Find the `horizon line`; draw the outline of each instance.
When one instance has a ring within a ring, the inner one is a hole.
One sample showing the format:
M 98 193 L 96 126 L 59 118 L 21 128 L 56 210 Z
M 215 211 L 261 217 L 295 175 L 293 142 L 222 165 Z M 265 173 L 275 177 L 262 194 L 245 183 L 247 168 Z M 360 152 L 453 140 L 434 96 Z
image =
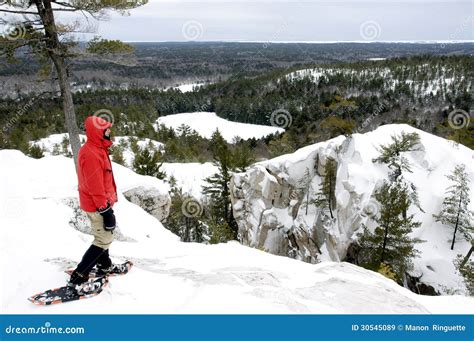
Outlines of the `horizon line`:
M 380 40 L 376 41 L 354 40 L 339 40 L 317 41 L 279 41 L 257 40 L 228 40 L 224 39 L 222 40 L 123 40 L 123 42 L 130 43 L 214 43 L 218 42 L 231 43 L 253 43 L 276 44 L 295 44 L 299 43 L 312 44 L 324 44 L 353 43 L 364 44 L 387 43 L 400 43 L 423 44 L 451 44 L 474 43 L 474 40 Z

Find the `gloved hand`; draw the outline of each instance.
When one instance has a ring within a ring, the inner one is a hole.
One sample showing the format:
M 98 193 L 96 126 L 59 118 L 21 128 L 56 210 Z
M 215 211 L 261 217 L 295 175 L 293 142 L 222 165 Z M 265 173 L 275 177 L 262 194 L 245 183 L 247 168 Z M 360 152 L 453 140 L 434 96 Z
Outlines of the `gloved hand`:
M 116 219 L 112 208 L 109 203 L 105 209 L 99 209 L 97 210 L 99 214 L 103 217 L 104 225 L 104 229 L 108 231 L 112 231 L 115 229 L 116 225 Z

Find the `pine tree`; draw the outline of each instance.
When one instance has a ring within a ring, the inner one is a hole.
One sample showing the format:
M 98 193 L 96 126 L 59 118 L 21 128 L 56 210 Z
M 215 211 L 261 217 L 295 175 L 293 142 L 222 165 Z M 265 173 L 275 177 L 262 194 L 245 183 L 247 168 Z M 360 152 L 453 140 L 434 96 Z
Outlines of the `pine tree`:
M 453 250 L 457 232 L 463 233 L 466 239 L 471 239 L 470 235 L 474 230 L 472 222 L 474 213 L 469 210 L 470 197 L 469 178 L 464 165 L 457 165 L 451 174 L 446 177 L 453 183 L 446 189 L 446 196 L 443 201 L 441 210 L 438 215 L 433 215 L 436 221 L 454 228 L 451 250 Z
M 412 268 L 411 258 L 417 256 L 418 252 L 414 247 L 415 243 L 421 242 L 421 240 L 408 237 L 413 229 L 419 227 L 422 223 L 414 222 L 414 215 L 404 216 L 410 205 L 409 193 L 406 186 L 398 182 L 391 184 L 387 181 L 375 192 L 375 198 L 381 205 L 380 211 L 374 219 L 378 226 L 373 233 L 364 225 L 364 232 L 359 234 L 359 242 L 361 246 L 360 261 L 361 265 L 375 271 L 380 270 L 383 263 L 389 266 L 396 275 L 399 280 L 403 279 L 406 271 Z
M 389 178 L 391 182 L 398 182 L 407 188 L 410 200 L 420 211 L 424 212 L 419 201 L 416 185 L 406 180 L 403 175 L 403 172 L 412 172 L 410 163 L 403 153 L 416 151 L 419 150 L 420 139 L 418 133 L 407 133 L 403 132 L 399 135 L 393 135 L 391 143 L 387 145 L 381 145 L 379 149 L 380 154 L 377 158 L 373 159 L 373 162 L 383 163 L 387 165 L 390 171 L 389 174 Z M 407 211 L 404 211 L 403 214 L 406 218 Z
M 316 195 L 316 197 L 313 201 L 314 204 L 319 207 L 324 209 L 328 209 L 330 214 L 331 219 L 334 219 L 333 211 L 336 205 L 335 190 L 336 181 L 337 163 L 332 157 L 328 157 L 324 166 L 323 165 L 324 173 L 320 186 L 319 190 Z
M 234 149 L 232 152 L 232 162 L 236 172 L 245 172 L 248 166 L 254 162 L 254 156 L 249 144 L 247 141 L 237 140 L 234 145 Z
M 474 261 L 470 260 L 469 257 L 474 247 L 474 242 L 469 254 L 465 257 L 459 253 L 454 261 L 455 267 L 462 277 L 467 289 L 470 296 L 474 296 Z
M 169 216 L 167 217 L 166 226 L 169 230 L 179 236 L 182 242 L 196 242 L 201 243 L 207 241 L 206 237 L 208 233 L 205 225 L 201 221 L 203 218 L 202 213 L 198 215 L 184 214 L 189 207 L 186 205 L 202 205 L 183 192 L 182 188 L 177 186 L 174 177 L 171 177 L 169 182 L 171 186 L 171 204 Z M 191 204 L 190 200 L 194 200 Z
M 33 158 L 38 159 L 44 157 L 43 149 L 39 146 L 35 144 L 33 144 L 29 149 L 27 154 Z
M 217 223 L 214 221 L 210 220 L 209 223 L 209 229 L 211 237 L 209 241 L 210 244 L 214 244 L 227 242 L 227 241 L 235 239 L 234 234 L 234 233 L 227 223 L 228 222 Z
M 115 146 L 110 147 L 110 154 L 112 158 L 112 161 L 121 165 L 126 166 L 126 160 L 124 159 L 123 152 L 123 148 L 119 145 Z
M 385 145 L 381 145 L 379 149 L 380 155 L 372 161 L 375 162 L 387 164 L 392 173 L 393 180 L 397 180 L 401 176 L 403 171 L 411 172 L 411 167 L 407 159 L 401 153 L 408 152 L 417 151 L 420 140 L 418 133 L 408 133 L 402 132 L 401 135 L 393 135 L 391 144 Z
M 330 139 L 339 136 L 339 135 L 350 136 L 353 132 L 355 128 L 355 123 L 350 120 L 346 120 L 332 115 L 322 120 L 320 126 L 324 131 L 329 133 L 325 136 Z
M 0 55 L 5 56 L 8 62 L 15 62 L 18 52 L 35 55 L 37 64 L 41 67 L 40 72 L 50 73 L 54 67 L 55 74 L 54 79 L 58 81 L 63 106 L 62 110 L 64 114 L 65 122 L 71 144 L 72 154 L 77 168 L 77 158 L 80 145 L 79 131 L 76 120 L 76 111 L 74 105 L 71 83 L 71 58 L 78 55 L 78 47 L 74 40 L 65 37 L 73 35 L 82 26 L 78 20 L 73 25 L 61 20 L 61 14 L 65 12 L 80 12 L 88 23 L 90 19 L 100 20 L 104 18 L 104 11 L 113 10 L 124 15 L 129 10 L 139 7 L 147 3 L 147 0 L 92 0 L 70 1 L 36 0 L 20 1 L 7 0 L 9 1 L 0 1 L 0 13 L 7 13 L 14 28 L 13 38 L 8 34 L 0 35 Z M 114 52 L 128 53 L 134 46 L 116 41 Z M 94 54 L 101 50 L 102 45 L 107 44 L 107 40 L 96 41 Z M 5 16 L 0 20 L 2 24 L 8 23 Z
M 406 271 L 412 268 L 412 258 L 418 256 L 418 251 L 413 247 L 422 240 L 408 237 L 414 228 L 420 227 L 421 223 L 415 221 L 413 215 L 408 215 L 409 208 L 413 203 L 422 211 L 415 185 L 406 180 L 402 172 L 411 172 L 411 165 L 403 153 L 416 151 L 420 142 L 418 133 L 402 133 L 399 135 L 394 135 L 390 144 L 380 146 L 380 155 L 372 161 L 386 164 L 390 170 L 388 181 L 384 181 L 383 185 L 375 192 L 375 198 L 380 204 L 380 210 L 374 219 L 378 225 L 373 233 L 365 225 L 363 233 L 359 234 L 360 239 L 362 264 L 371 269 L 379 271 L 383 265 L 390 267 L 400 281 L 404 280 Z
M 228 144 L 217 129 L 212 136 L 210 145 L 214 160 L 214 164 L 218 167 L 218 172 L 204 180 L 209 184 L 203 187 L 203 194 L 209 198 L 212 218 L 211 219 L 213 225 L 226 225 L 232 230 L 233 239 L 237 239 L 237 225 L 233 216 L 230 199 L 230 193 L 229 184 L 233 169 L 233 162 L 231 153 Z
M 143 175 L 148 175 L 156 177 L 160 179 L 165 179 L 166 174 L 160 170 L 162 164 L 161 159 L 161 155 L 160 151 L 152 151 L 147 147 L 143 148 L 140 148 L 138 153 L 135 156 L 133 163 L 133 168 L 136 173 Z

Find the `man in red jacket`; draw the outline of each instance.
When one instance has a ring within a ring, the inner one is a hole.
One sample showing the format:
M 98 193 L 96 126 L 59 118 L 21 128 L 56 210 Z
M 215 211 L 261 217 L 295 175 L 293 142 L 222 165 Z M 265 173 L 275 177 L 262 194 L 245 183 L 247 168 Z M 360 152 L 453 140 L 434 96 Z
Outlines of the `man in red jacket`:
M 77 173 L 80 204 L 81 209 L 86 212 L 91 222 L 92 231 L 94 238 L 92 244 L 71 276 L 68 286 L 72 287 L 79 293 L 86 293 L 88 289 L 86 285 L 91 269 L 97 265 L 97 274 L 102 275 L 118 272 L 124 272 L 126 264 L 118 265 L 112 264 L 109 254 L 109 248 L 114 238 L 114 232 L 116 221 L 112 206 L 117 200 L 116 188 L 108 149 L 112 144 L 110 133 L 111 123 L 99 117 L 92 116 L 85 119 L 85 125 L 87 141 L 79 151 Z

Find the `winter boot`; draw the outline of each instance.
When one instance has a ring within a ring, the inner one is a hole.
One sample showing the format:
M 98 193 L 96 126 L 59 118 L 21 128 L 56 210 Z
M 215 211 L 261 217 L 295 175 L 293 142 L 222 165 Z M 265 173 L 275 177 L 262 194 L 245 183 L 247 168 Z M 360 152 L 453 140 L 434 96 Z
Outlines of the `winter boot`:
M 128 261 L 122 264 L 112 264 L 110 267 L 106 268 L 98 268 L 97 272 L 97 276 L 104 276 L 114 274 L 126 274 L 132 266 L 132 262 Z
M 67 288 L 69 289 L 72 294 L 76 294 L 81 296 L 96 292 L 99 286 L 100 288 L 100 283 L 96 281 L 86 281 L 79 284 L 72 283 L 70 280 L 67 284 Z
M 109 255 L 109 251 L 108 249 L 104 251 L 99 258 L 96 265 L 97 267 L 97 269 L 107 269 L 111 267 L 112 266 L 112 262 Z
M 90 271 L 96 264 L 102 255 L 106 250 L 92 244 L 91 246 L 85 253 L 81 261 L 77 267 L 71 275 L 70 279 L 68 283 L 68 287 L 73 288 L 82 292 L 88 291 L 87 285 Z

